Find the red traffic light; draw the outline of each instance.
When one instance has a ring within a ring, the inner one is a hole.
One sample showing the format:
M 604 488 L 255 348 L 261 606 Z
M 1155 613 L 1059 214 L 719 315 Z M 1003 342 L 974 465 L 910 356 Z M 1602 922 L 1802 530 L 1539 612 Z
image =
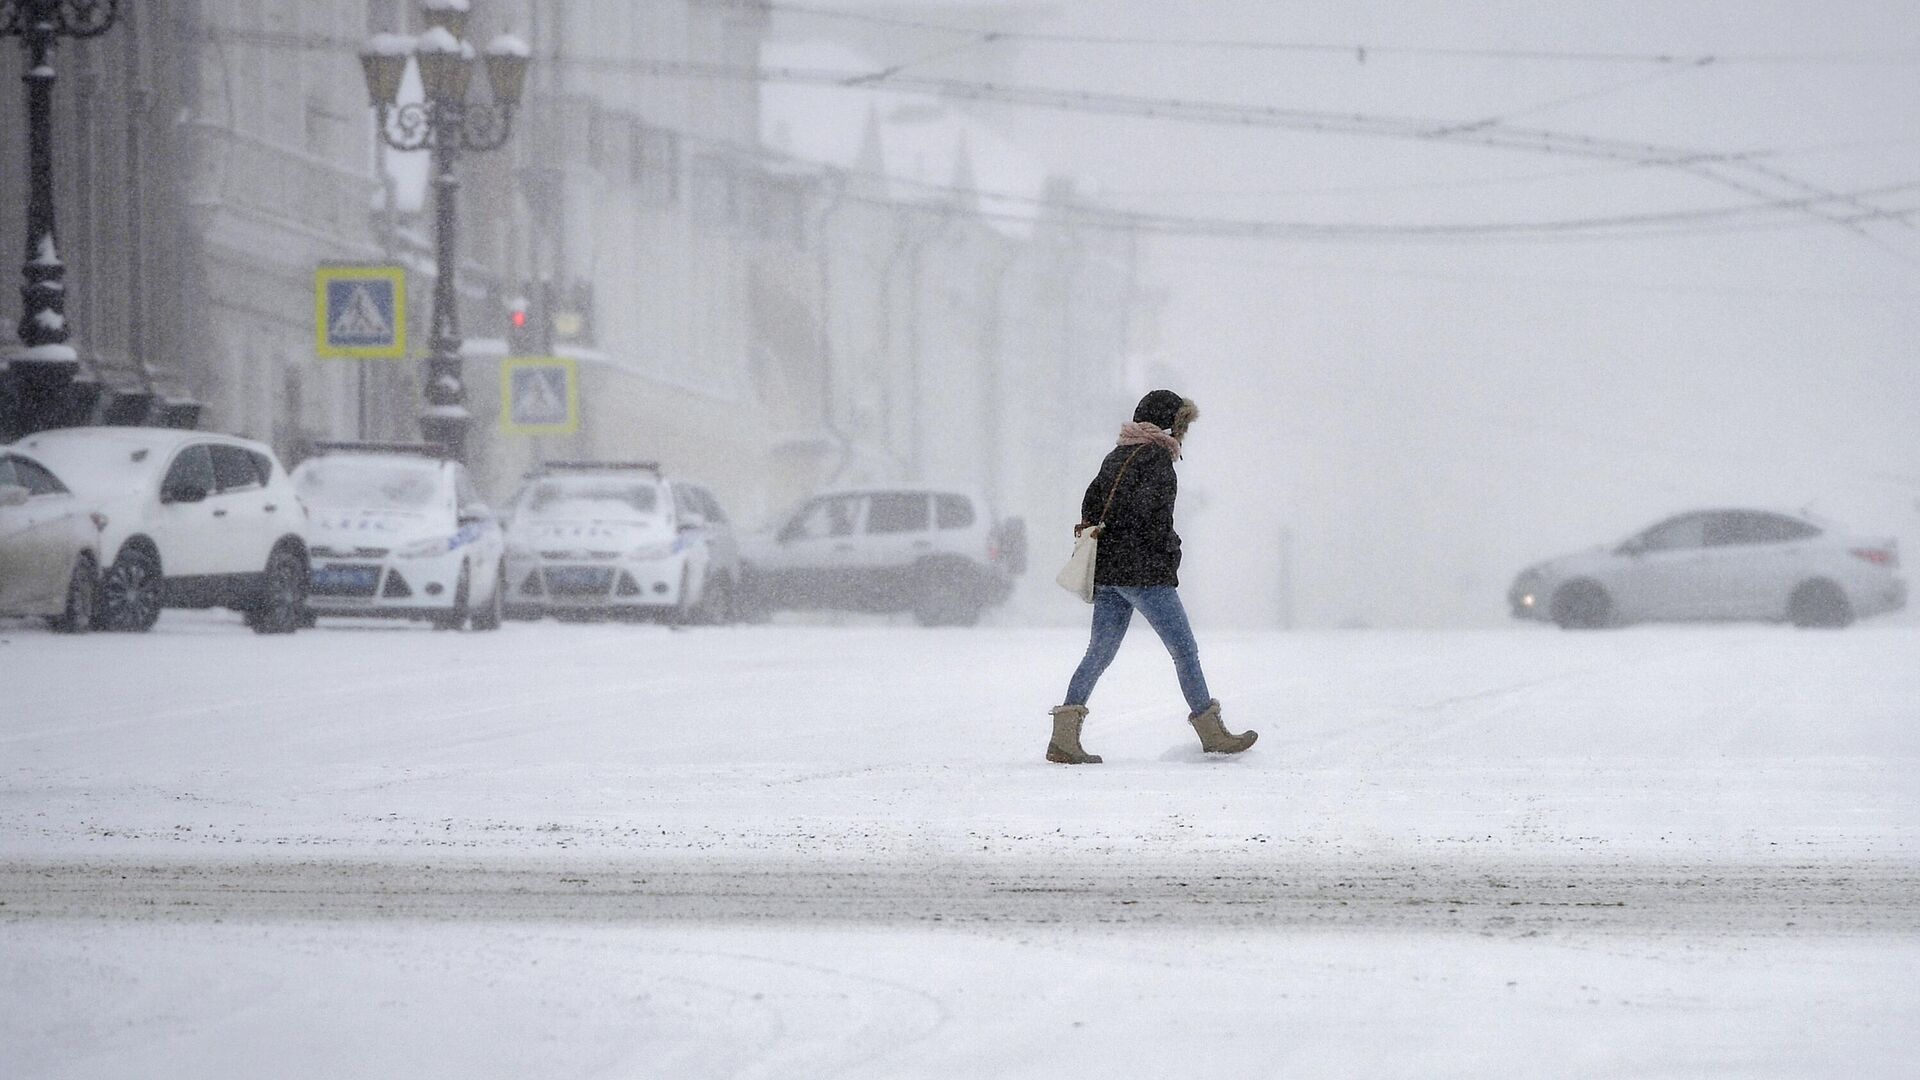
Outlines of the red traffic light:
M 510 317 L 513 327 L 517 329 L 523 328 L 527 325 L 528 317 L 527 311 L 522 308 L 517 308 L 511 311 Z

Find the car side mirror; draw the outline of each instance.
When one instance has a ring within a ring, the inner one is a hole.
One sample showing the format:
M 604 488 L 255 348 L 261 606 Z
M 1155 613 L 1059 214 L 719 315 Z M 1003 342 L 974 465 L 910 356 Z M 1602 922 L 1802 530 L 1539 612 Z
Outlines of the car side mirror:
M 24 504 L 30 497 L 30 491 L 26 487 L 15 485 L 0 486 L 0 508 L 18 506 Z
M 706 528 L 708 523 L 704 516 L 697 513 L 690 512 L 681 514 L 678 527 L 679 531 L 684 532 L 694 531 Z
M 203 501 L 211 494 L 206 487 L 196 483 L 187 483 L 170 489 L 163 494 L 163 502 L 172 503 L 198 503 Z

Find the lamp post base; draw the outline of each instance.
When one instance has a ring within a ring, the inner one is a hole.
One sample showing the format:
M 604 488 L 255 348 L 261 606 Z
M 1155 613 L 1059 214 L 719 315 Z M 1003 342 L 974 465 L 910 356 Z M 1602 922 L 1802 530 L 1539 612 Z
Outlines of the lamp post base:
M 472 416 L 462 405 L 430 406 L 419 418 L 420 427 L 425 441 L 442 445 L 454 461 L 465 461 L 468 435 L 472 425 Z
M 80 362 L 66 346 L 43 346 L 6 355 L 4 371 L 0 371 L 0 387 L 4 387 L 4 412 L 0 414 L 0 443 L 40 431 L 85 423 L 98 387 L 82 383 L 79 378 L 82 373 Z M 57 351 L 68 355 L 51 357 L 33 354 Z

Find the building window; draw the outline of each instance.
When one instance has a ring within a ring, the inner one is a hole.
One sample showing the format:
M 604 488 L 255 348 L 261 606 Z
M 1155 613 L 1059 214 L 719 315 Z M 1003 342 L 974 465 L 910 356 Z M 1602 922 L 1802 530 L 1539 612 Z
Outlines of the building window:
M 606 151 L 607 119 L 601 110 L 589 103 L 585 117 L 585 147 L 584 160 L 594 169 L 604 171 L 603 166 L 607 158 Z
M 657 129 L 636 121 L 633 126 L 631 142 L 631 163 L 632 179 L 638 189 L 641 205 L 653 207 L 667 207 L 675 204 L 679 199 L 680 147 L 677 133 Z
M 704 157 L 695 164 L 693 172 L 693 209 L 695 221 L 700 224 L 715 227 L 728 225 L 737 219 L 738 212 L 736 187 L 731 171 L 724 162 L 712 157 Z
M 602 113 L 598 115 L 595 167 L 603 176 L 616 180 L 631 171 L 631 164 L 634 154 L 632 143 L 634 132 L 633 126 L 619 117 Z

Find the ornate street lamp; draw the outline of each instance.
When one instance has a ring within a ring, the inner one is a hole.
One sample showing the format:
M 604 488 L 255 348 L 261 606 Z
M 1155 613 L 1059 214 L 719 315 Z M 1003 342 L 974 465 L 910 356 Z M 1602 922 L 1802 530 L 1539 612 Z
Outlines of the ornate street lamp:
M 425 440 L 446 445 L 456 459 L 464 460 L 471 415 L 467 409 L 460 353 L 462 342 L 456 307 L 456 158 L 462 153 L 496 150 L 505 144 L 524 86 L 531 50 L 512 35 L 500 35 L 487 47 L 483 61 L 491 95 L 484 101 L 468 97 L 477 62 L 475 50 L 463 37 L 470 14 L 469 0 L 423 0 L 423 16 L 429 28 L 417 37 L 382 34 L 370 39 L 360 57 L 382 140 L 398 151 L 429 149 L 434 197 L 436 274 L 422 428 Z M 418 66 L 425 99 L 417 102 L 397 101 L 408 61 Z
M 16 329 L 22 347 L 7 358 L 7 375 L 16 399 L 16 435 L 65 423 L 64 391 L 80 367 L 77 352 L 67 344 L 72 332 L 65 314 L 65 268 L 58 255 L 53 183 L 52 125 L 53 49 L 58 38 L 93 38 L 112 28 L 119 13 L 119 0 L 0 0 L 0 35 L 21 37 L 28 55 L 27 89 L 29 143 L 28 166 L 27 247 L 21 292 L 24 307 Z

